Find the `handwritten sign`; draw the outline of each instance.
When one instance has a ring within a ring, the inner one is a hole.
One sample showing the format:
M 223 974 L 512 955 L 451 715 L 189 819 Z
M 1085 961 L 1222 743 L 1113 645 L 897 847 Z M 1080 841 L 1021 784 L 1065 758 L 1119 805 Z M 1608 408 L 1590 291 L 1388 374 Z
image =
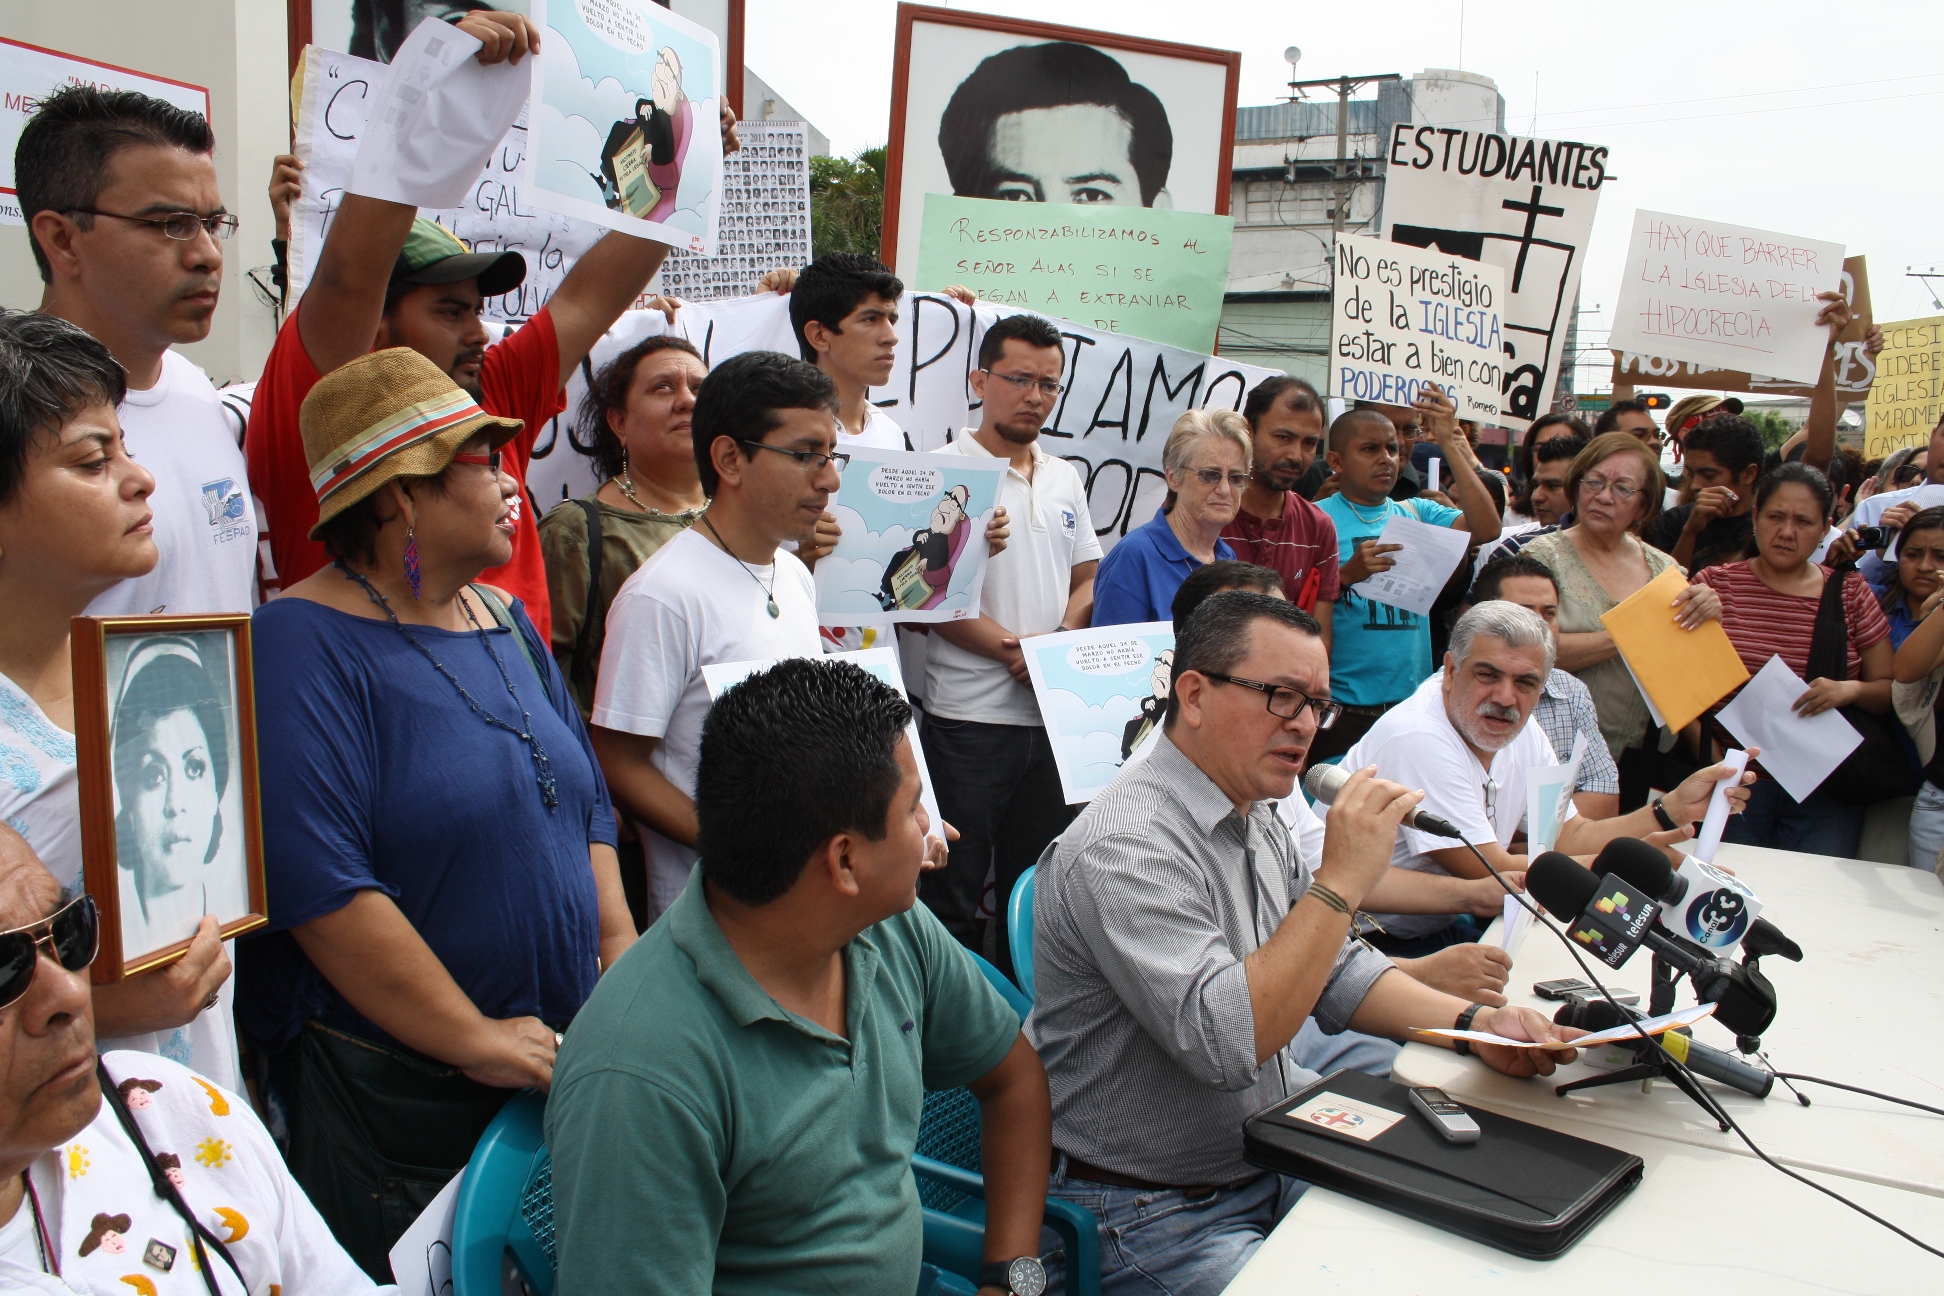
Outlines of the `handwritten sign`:
M 802 267 L 812 259 L 810 217 L 808 128 L 804 123 L 758 121 L 739 124 L 740 150 L 724 159 L 719 250 L 712 259 L 672 250 L 659 273 L 654 290 L 692 302 L 723 300 L 754 294 L 763 275 L 772 269 Z
M 1347 234 L 1336 244 L 1329 395 L 1408 407 L 1428 383 L 1451 395 L 1462 418 L 1492 420 L 1499 414 L 1503 371 L 1505 274 L 1490 263 Z
M 1864 455 L 1872 459 L 1906 446 L 1924 446 L 1944 411 L 1944 315 L 1884 324 L 1885 350 L 1876 358 L 1876 380 L 1869 392 L 1866 410 Z
M 1232 217 L 1110 205 L 1019 203 L 931 194 L 926 196 L 919 252 L 918 287 L 936 290 L 958 283 L 972 288 L 981 300 L 1081 323 L 1099 329 L 1204 352 L 1214 347 L 1225 292 L 1233 229 Z
M 1619 385 L 1648 385 L 1755 394 L 1792 396 L 1807 399 L 1813 397 L 1814 382 L 1806 383 L 1652 353 L 1615 350 L 1612 383 Z M 1840 333 L 1836 345 L 1834 375 L 1840 404 L 1864 400 L 1876 379 L 1876 365 L 1863 346 L 1873 321 L 1866 257 L 1858 255 L 1845 258 L 1839 289 L 1852 309 L 1851 323 Z
M 1828 334 L 1815 325 L 1820 293 L 1839 288 L 1845 249 L 1839 244 L 1694 218 L 1642 210 L 1636 212 L 1632 240 L 1609 341 L 1613 348 L 1766 373 L 1812 385 L 1819 376 Z

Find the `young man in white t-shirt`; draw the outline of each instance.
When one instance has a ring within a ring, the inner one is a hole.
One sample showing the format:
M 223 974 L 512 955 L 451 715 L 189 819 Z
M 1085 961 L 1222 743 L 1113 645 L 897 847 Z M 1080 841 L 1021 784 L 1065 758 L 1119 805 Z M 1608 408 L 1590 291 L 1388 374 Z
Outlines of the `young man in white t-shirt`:
M 1346 754 L 1341 764 L 1350 771 L 1374 766 L 1380 777 L 1426 793 L 1419 809 L 1449 821 L 1501 873 L 1524 870 L 1526 857 L 1508 851 L 1526 812 L 1529 771 L 1559 764 L 1549 738 L 1531 718 L 1554 662 L 1555 642 L 1544 620 L 1524 607 L 1495 599 L 1472 607 L 1454 625 L 1442 668 L 1386 714 Z M 1639 837 L 1660 846 L 1689 837 L 1691 826 L 1705 814 L 1715 781 L 1727 775 L 1725 766 L 1701 770 L 1647 808 L 1600 821 L 1579 816 L 1569 799 L 1554 848 L 1572 855 L 1594 854 L 1614 837 Z M 1418 957 L 1477 936 L 1477 929 L 1451 915 L 1406 915 L 1373 913 L 1383 932 L 1366 939 L 1394 957 Z M 1399 829 L 1392 859 L 1395 868 L 1480 879 L 1489 873 L 1466 846 L 1408 827 Z M 1745 805 L 1750 777 L 1729 793 L 1734 813 Z
M 999 319 L 984 335 L 971 388 L 982 403 L 980 428 L 963 430 L 944 452 L 1008 460 L 999 498 L 1013 522 L 1008 548 L 989 561 L 978 619 L 934 626 L 929 657 L 923 742 L 943 818 L 961 834 L 943 871 L 924 875 L 920 895 L 957 939 L 976 949 L 981 944 L 976 919 L 988 866 L 996 876 L 996 912 L 1002 915 L 1016 879 L 1072 819 L 1018 641 L 1025 636 L 1087 627 L 1091 623 L 1094 577 L 1101 554 L 1082 480 L 1073 465 L 1039 446 L 1039 431 L 1054 409 L 1065 365 L 1058 328 L 1043 318 L 1022 314 Z M 1011 958 L 1002 922 L 998 942 L 998 965 L 1010 974 Z
M 649 913 L 656 916 L 681 893 L 695 860 L 696 817 L 693 796 L 703 722 L 711 701 L 701 669 L 711 664 L 820 654 L 814 585 L 808 568 L 783 542 L 808 546 L 839 482 L 836 389 L 830 378 L 809 364 L 770 351 L 741 353 L 717 366 L 699 390 L 691 422 L 701 483 L 712 503 L 695 524 L 664 545 L 623 584 L 610 607 L 592 716 L 592 739 L 614 800 L 648 832 Z
M 44 289 L 41 311 L 76 324 L 105 345 L 126 374 L 127 391 L 117 411 L 127 449 L 156 480 L 148 501 L 159 559 L 151 573 L 116 584 L 88 604 L 90 615 L 249 613 L 256 603 L 256 527 L 244 459 L 215 390 L 203 371 L 171 348 L 207 337 L 221 286 L 224 241 L 236 228 L 221 199 L 213 158 L 215 141 L 206 119 L 149 96 L 71 85 L 44 99 L 22 130 L 15 156 L 17 189 Z M 95 1017 L 106 1046 L 154 1051 L 232 1084 L 240 1083 L 232 1012 L 233 982 L 226 979 L 210 1002 L 184 1010 L 159 1002 L 157 978 L 145 977 L 95 989 Z
M 221 199 L 213 161 L 214 137 L 205 119 L 143 94 L 71 86 L 46 99 L 24 128 L 16 155 L 18 188 L 44 290 L 41 310 L 76 323 L 103 342 L 127 373 L 128 391 L 118 411 L 128 449 L 157 479 L 150 501 L 160 561 L 152 572 L 106 591 L 88 607 L 92 615 L 248 613 L 256 603 L 256 523 L 243 456 L 213 385 L 201 369 L 171 348 L 207 337 L 221 287 L 224 241 L 236 228 Z

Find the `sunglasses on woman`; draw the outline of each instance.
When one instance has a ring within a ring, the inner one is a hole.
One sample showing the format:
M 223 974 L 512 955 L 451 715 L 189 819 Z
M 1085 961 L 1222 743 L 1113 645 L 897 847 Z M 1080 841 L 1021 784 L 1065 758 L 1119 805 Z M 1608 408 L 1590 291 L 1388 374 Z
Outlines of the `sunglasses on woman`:
M 98 912 L 94 898 L 84 893 L 41 922 L 0 933 L 0 1010 L 11 1006 L 28 992 L 38 967 L 40 949 L 45 945 L 62 968 L 72 973 L 87 969 L 97 954 L 99 933 Z

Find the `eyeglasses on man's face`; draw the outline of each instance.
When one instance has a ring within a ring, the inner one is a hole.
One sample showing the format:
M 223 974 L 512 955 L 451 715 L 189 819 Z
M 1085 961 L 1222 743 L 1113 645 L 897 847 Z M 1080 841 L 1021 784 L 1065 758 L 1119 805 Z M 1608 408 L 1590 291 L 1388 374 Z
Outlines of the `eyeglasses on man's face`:
M 852 458 L 849 454 L 840 452 L 832 453 L 791 449 L 753 440 L 739 438 L 737 443 L 749 448 L 758 448 L 789 456 L 813 474 L 821 472 L 826 464 L 832 465 L 841 475 Z
M 1050 399 L 1056 398 L 1065 390 L 1064 386 L 1056 381 L 1048 379 L 1037 379 L 1031 375 L 999 373 L 989 369 L 982 369 L 981 372 L 1005 382 L 1023 394 L 1036 385 L 1040 393 Z
M 87 214 L 146 224 L 157 227 L 170 239 L 185 242 L 194 240 L 199 233 L 206 233 L 216 240 L 227 240 L 235 234 L 241 222 L 234 214 L 220 213 L 204 217 L 188 212 L 179 212 L 157 217 L 132 216 L 85 208 L 68 209 L 68 214 Z
M 1306 706 L 1316 718 L 1318 730 L 1330 729 L 1342 711 L 1342 705 L 1332 701 L 1308 696 L 1293 688 L 1206 671 L 1196 671 L 1212 680 L 1253 690 L 1264 694 L 1266 708 L 1271 715 L 1283 720 L 1291 720 L 1299 716 Z

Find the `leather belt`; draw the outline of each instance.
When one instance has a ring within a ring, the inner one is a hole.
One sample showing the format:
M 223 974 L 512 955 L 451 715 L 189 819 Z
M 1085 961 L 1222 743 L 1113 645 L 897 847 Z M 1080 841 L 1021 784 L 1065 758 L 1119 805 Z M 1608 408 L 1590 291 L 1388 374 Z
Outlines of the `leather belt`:
M 1097 1166 L 1056 1150 L 1056 1155 L 1065 1156 L 1065 1173 L 1067 1177 L 1104 1185 L 1141 1191 L 1168 1192 L 1179 1191 L 1191 1197 L 1205 1196 L 1220 1189 L 1234 1187 L 1251 1182 L 1260 1176 L 1251 1176 L 1226 1184 L 1205 1184 L 1189 1185 L 1167 1184 L 1142 1179 L 1122 1174 Z

